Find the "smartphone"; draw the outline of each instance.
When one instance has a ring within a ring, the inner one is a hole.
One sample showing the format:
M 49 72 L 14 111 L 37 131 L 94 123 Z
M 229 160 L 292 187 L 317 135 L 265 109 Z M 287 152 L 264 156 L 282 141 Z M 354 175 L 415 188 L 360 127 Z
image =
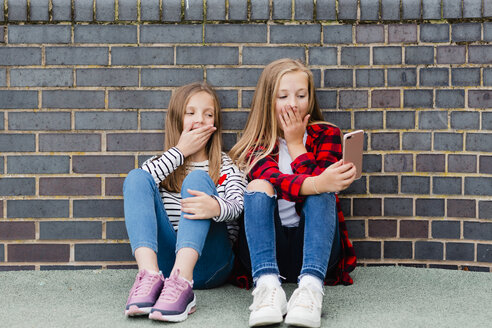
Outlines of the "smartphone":
M 343 163 L 353 163 L 356 168 L 356 180 L 360 178 L 362 174 L 363 147 L 364 139 L 364 130 L 358 130 L 353 132 L 345 134 L 343 138 L 343 143 L 342 147 L 343 151 Z

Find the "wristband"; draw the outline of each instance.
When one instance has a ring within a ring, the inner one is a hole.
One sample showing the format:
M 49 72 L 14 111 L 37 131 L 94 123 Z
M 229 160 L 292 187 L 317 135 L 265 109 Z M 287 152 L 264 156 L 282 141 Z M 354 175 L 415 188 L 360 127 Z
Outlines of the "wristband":
M 314 178 L 313 176 L 312 183 L 313 188 L 317 195 L 318 194 L 319 196 L 320 193 L 317 189 L 315 183 Z

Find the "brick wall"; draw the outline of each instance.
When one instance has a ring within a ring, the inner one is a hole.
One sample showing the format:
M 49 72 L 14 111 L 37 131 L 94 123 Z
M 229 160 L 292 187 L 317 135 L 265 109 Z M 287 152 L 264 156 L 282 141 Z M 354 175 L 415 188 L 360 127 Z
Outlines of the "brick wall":
M 472 0 L 316 0 L 207 0 L 205 7 L 202 0 L 6 0 L 0 2 L 0 190 L 0 270 L 35 269 L 116 268 L 134 266 L 123 221 L 121 186 L 127 172 L 163 149 L 163 126 L 169 98 L 174 87 L 204 78 L 217 87 L 224 109 L 224 139 L 227 150 L 235 143 L 246 121 L 253 91 L 262 68 L 273 59 L 284 57 L 301 58 L 314 72 L 320 102 L 327 119 L 339 125 L 344 132 L 363 128 L 367 133 L 363 177 L 341 196 L 349 232 L 362 265 L 404 265 L 490 271 L 492 262 L 492 1 Z

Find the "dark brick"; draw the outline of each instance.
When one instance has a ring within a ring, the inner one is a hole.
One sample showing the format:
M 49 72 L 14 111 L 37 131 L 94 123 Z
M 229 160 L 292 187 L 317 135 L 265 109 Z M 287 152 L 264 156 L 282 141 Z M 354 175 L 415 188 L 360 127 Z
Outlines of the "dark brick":
M 382 170 L 381 155 L 369 154 L 364 154 L 363 157 L 363 172 L 369 173 L 376 172 L 381 172 Z
M 2 177 L 0 180 L 0 196 L 24 196 L 35 195 L 35 178 L 10 178 Z
M 104 91 L 69 90 L 47 90 L 42 93 L 43 97 L 42 104 L 42 108 L 69 109 L 76 108 L 85 109 L 101 109 L 105 107 L 105 98 Z
M 341 65 L 369 65 L 370 55 L 369 57 L 370 48 L 366 47 L 342 47 L 341 52 Z
M 384 258 L 395 259 L 412 259 L 412 243 L 408 241 L 384 241 Z
M 341 194 L 366 194 L 367 192 L 366 185 L 367 185 L 366 181 L 366 177 L 361 177 L 360 179 L 356 180 L 346 189 L 342 191 L 341 190 Z
M 357 19 L 357 9 L 358 5 L 357 0 L 347 0 L 343 1 L 338 2 L 338 19 L 345 20 L 353 20 Z
M 188 25 L 180 24 L 178 25 L 142 25 L 140 28 L 140 42 L 143 43 L 202 43 L 203 39 L 202 25 L 196 24 L 190 24 Z M 206 42 L 212 42 L 207 40 L 206 40 Z
M 384 25 L 356 25 L 356 43 L 380 43 L 384 42 Z
M 425 260 L 423 259 L 434 260 L 443 260 L 443 244 L 439 242 L 415 241 L 415 259 L 420 259 Z
M 51 68 L 49 69 L 11 69 L 10 74 L 10 85 L 14 87 L 38 87 L 36 86 L 45 87 L 66 87 L 73 86 L 73 73 L 71 69 L 59 69 Z
M 384 46 L 386 47 L 373 47 L 373 65 L 383 65 L 402 64 L 402 47 L 390 47 Z
M 115 178 L 107 177 L 105 180 L 105 195 L 108 196 L 121 196 L 123 195 L 122 191 L 124 180 L 124 178 Z
M 429 232 L 429 222 L 420 220 L 401 220 L 400 223 L 400 238 L 428 238 Z
M 400 150 L 399 133 L 372 133 L 371 136 L 371 146 L 372 150 Z
M 321 109 L 335 109 L 337 105 L 337 95 L 336 91 L 331 91 L 319 90 L 316 92 L 316 96 L 318 104 Z M 350 117 L 349 119 L 349 126 L 350 124 Z
M 400 18 L 400 3 L 396 2 L 392 0 L 381 0 L 381 18 L 384 20 L 399 20 Z
M 310 1 L 299 0 L 295 0 L 295 14 L 294 18 L 297 20 L 311 20 L 313 19 L 314 7 L 314 3 Z
M 414 108 L 418 108 L 422 107 L 427 108 L 433 108 L 433 90 L 404 90 L 404 107 Z
M 128 69 L 126 68 L 122 69 L 116 68 L 104 69 L 96 68 L 94 69 L 91 68 L 87 69 L 76 69 L 77 79 L 77 86 L 81 87 L 86 86 L 108 86 L 123 87 L 138 86 L 139 82 L 138 80 L 139 70 L 137 69 Z
M 486 86 L 492 86 L 492 69 L 488 68 L 484 68 L 483 71 L 483 85 Z M 480 81 L 476 84 L 473 85 L 479 86 L 480 85 Z M 475 69 L 478 70 L 480 69 Z
M 242 63 L 247 65 L 251 65 L 260 64 L 265 65 L 275 60 L 283 58 L 290 58 L 304 62 L 305 62 L 305 52 L 304 48 L 298 47 L 274 47 L 276 48 L 268 47 L 244 47 L 242 53 Z M 335 54 L 335 65 L 336 63 L 336 52 Z M 219 57 L 223 57 L 222 53 Z
M 162 20 L 166 22 L 177 22 L 181 21 L 182 9 L 182 4 L 180 0 L 168 0 L 163 4 L 162 15 Z
M 246 124 L 249 114 L 249 112 L 239 112 L 236 111 L 232 112 L 223 112 L 222 115 L 222 120 L 223 124 L 222 128 L 226 130 L 243 130 Z
M 433 194 L 442 194 L 444 195 L 461 194 L 462 181 L 461 177 L 433 177 Z
M 427 64 L 434 64 L 434 48 L 429 46 L 411 46 L 409 47 L 405 47 L 405 63 L 410 65 Z
M 444 199 L 417 199 L 416 202 L 416 215 L 419 216 L 442 217 L 444 216 Z
M 70 245 L 66 244 L 12 244 L 7 246 L 8 256 L 8 261 L 11 262 L 68 262 L 70 257 Z
M 188 64 L 205 65 L 238 64 L 239 60 L 239 49 L 236 47 L 222 47 L 207 46 L 203 47 L 176 47 L 176 64 Z M 244 51 L 243 53 L 243 59 L 244 57 Z
M 162 151 L 164 147 L 164 137 L 163 133 L 115 133 L 113 134 L 107 134 L 107 151 Z
M 310 47 L 309 50 L 309 65 L 337 65 L 337 47 Z M 304 59 L 304 56 L 300 57 Z
M 223 150 L 225 151 L 229 151 L 237 142 L 238 138 L 236 133 L 224 133 L 222 134 L 223 144 Z
M 341 129 L 351 129 L 351 113 L 344 112 L 340 112 L 336 111 L 338 112 L 323 112 L 324 118 L 327 121 L 332 123 L 336 125 Z
M 461 18 L 462 15 L 461 0 L 443 0 L 442 7 L 443 5 L 443 18 Z
M 420 24 L 420 40 L 423 42 L 449 42 L 449 24 Z
M 79 0 L 74 2 L 74 20 L 77 21 L 92 21 L 93 19 L 93 1 L 91 0 Z
M 7 217 L 10 218 L 55 218 L 53 217 L 65 218 L 69 216 L 69 205 L 68 200 L 7 200 Z
M 441 46 L 437 48 L 437 54 L 436 59 L 438 64 L 461 64 L 465 63 L 466 59 L 466 46 Z
M 492 262 L 492 245 L 488 244 L 477 244 L 477 261 L 480 262 Z
M 421 68 L 420 71 L 420 86 L 449 86 L 449 72 L 448 68 Z
M 417 24 L 399 24 L 397 25 L 388 25 L 388 43 L 406 43 L 417 42 Z
M 203 78 L 203 70 L 190 68 L 190 69 L 181 68 L 177 69 L 171 68 L 158 69 L 155 68 L 151 69 L 141 69 L 141 85 L 144 86 L 154 87 L 159 86 L 169 87 L 176 86 L 180 86 L 204 79 Z
M 89 112 L 75 112 L 75 128 L 78 130 L 122 130 L 137 129 L 138 117 L 136 112 Z
M 360 3 L 360 20 L 375 21 L 379 20 L 379 3 L 378 1 L 366 0 L 361 0 Z
M 205 27 L 205 43 L 212 43 L 267 43 L 267 26 L 259 24 L 243 24 L 235 25 L 227 24 L 213 25 L 207 24 Z
M 466 150 L 473 151 L 475 151 L 492 152 L 492 134 L 467 133 L 466 138 Z
M 492 223 L 469 222 L 464 222 L 464 230 L 463 234 L 465 239 L 486 240 L 492 240 Z
M 404 194 L 430 194 L 430 177 L 407 176 L 401 176 L 401 192 Z
M 71 27 L 68 25 L 9 25 L 8 32 L 9 43 L 14 44 L 23 43 L 21 44 L 29 43 L 33 44 L 46 43 L 52 44 L 57 43 L 71 43 Z
M 339 93 L 340 98 L 339 103 L 340 108 L 368 108 L 368 96 L 367 91 L 357 90 L 359 91 L 345 90 L 341 90 Z
M 136 45 L 137 41 L 137 26 L 127 25 L 75 25 L 74 30 L 74 43 L 100 43 L 119 44 L 117 43 L 127 44 L 131 43 Z
M 384 217 L 403 216 L 413 216 L 413 199 L 409 198 L 384 198 Z
M 434 150 L 460 151 L 464 150 L 463 149 L 463 135 L 459 133 L 434 133 Z
M 128 239 L 127 231 L 126 229 L 125 222 L 123 221 L 111 221 L 106 223 L 106 238 L 109 239 Z
M 165 125 L 166 112 L 160 111 L 156 111 L 158 112 L 141 112 L 140 117 L 141 115 L 141 129 L 144 130 L 163 130 Z M 219 97 L 220 99 L 220 94 Z
M 445 172 L 445 154 L 417 154 L 416 159 L 416 168 L 417 172 Z
M 348 44 L 352 43 L 352 25 L 348 24 L 343 25 L 329 25 L 323 26 L 323 44 Z M 321 6 L 318 4 L 317 8 L 318 10 L 318 17 L 319 15 L 319 10 Z
M 5 248 L 3 244 L 0 244 L 0 262 L 4 262 L 5 261 L 5 257 L 4 252 L 5 254 Z M 0 270 L 4 268 L 5 267 L 0 267 Z M 1 16 L 1 12 L 0 14 Z
M 45 59 L 47 65 L 107 65 L 109 61 L 109 51 L 107 47 L 45 47 Z M 114 53 L 116 49 L 112 47 L 112 60 L 114 66 Z
M 465 195 L 473 195 L 492 196 L 492 177 L 465 177 Z
M 445 108 L 463 108 L 465 104 L 465 91 L 463 90 L 453 89 L 455 90 L 436 90 L 436 107 Z
M 254 0 L 252 1 L 251 2 L 251 20 L 266 20 L 270 19 L 270 5 L 269 0 Z M 312 20 L 313 9 L 311 6 L 311 18 Z M 208 2 L 207 5 L 208 7 Z M 224 5 L 225 7 L 225 2 Z M 247 7 L 246 10 L 247 12 Z
M 38 108 L 38 92 L 34 91 L 14 90 L 0 90 L 0 109 L 34 109 Z
M 138 9 L 137 8 L 137 2 L 133 0 L 119 0 L 118 5 L 118 19 L 121 20 L 133 21 L 137 20 Z
M 33 265 L 14 265 L 10 266 L 4 265 L 6 266 L 0 266 L 0 271 L 29 271 L 27 270 L 33 271 L 35 270 L 35 266 Z
M 387 80 L 388 86 L 416 86 L 416 69 L 410 68 L 389 68 L 387 71 Z
M 460 239 L 460 221 L 432 221 L 432 238 L 451 239 Z
M 469 63 L 486 64 L 491 64 L 492 62 L 492 45 L 480 45 L 474 46 L 470 45 L 468 49 L 468 59 Z
M 463 271 L 480 272 L 490 272 L 490 268 L 486 267 L 472 266 L 463 266 L 462 269 Z
M 482 174 L 492 174 L 492 156 L 487 156 L 481 155 L 479 159 L 479 172 Z
M 468 103 L 469 107 L 478 108 L 492 108 L 492 90 L 470 90 L 469 92 L 469 96 Z
M 40 267 L 40 271 L 53 271 L 68 270 L 72 271 L 73 270 L 101 270 L 103 266 L 94 266 L 86 265 L 88 266 L 78 265 L 41 265 Z M 120 2 L 121 4 L 121 0 L 119 0 Z
M 464 42 L 481 41 L 481 23 L 460 23 L 452 25 L 452 42 Z
M 483 23 L 484 29 L 484 35 L 483 40 L 486 41 L 492 41 L 492 22 L 485 22 Z
M 167 108 L 170 99 L 171 93 L 170 91 L 144 90 L 115 90 L 113 91 L 109 91 L 109 108 L 134 109 L 139 109 L 143 108 L 148 109 L 160 109 Z
M 463 17 L 466 18 L 477 18 L 481 17 L 482 1 L 480 0 L 463 0 Z
M 353 198 L 353 216 L 382 216 L 381 202 L 381 198 Z
M 196 20 L 200 21 L 203 20 L 204 15 L 203 0 L 188 0 L 187 5 L 185 5 L 184 10 L 184 16 L 185 20 Z
M 54 178 L 56 177 L 43 178 L 43 177 L 39 179 L 39 194 L 42 196 L 50 196 L 67 195 L 71 196 L 94 195 L 101 195 L 101 179 L 96 177 L 92 178 L 91 177 L 77 178 L 66 178 L 62 177 Z
M 383 112 L 375 112 L 359 111 L 354 113 L 354 125 L 355 129 L 383 129 Z
M 386 154 L 384 157 L 384 172 L 413 172 L 413 155 L 409 154 Z
M 35 239 L 35 222 L 0 222 L 0 240 L 24 240 Z M 0 209 L 4 209 L 0 207 Z
M 380 259 L 381 257 L 381 242 L 369 241 L 354 241 L 353 244 L 357 258 L 362 259 Z
M 36 150 L 35 141 L 35 135 L 31 134 L 0 134 L 0 151 L 5 152 L 17 152 L 22 151 L 29 152 L 33 152 Z
M 371 108 L 400 108 L 400 90 L 373 90 L 371 93 Z
M 10 66 L 33 65 L 41 65 L 41 48 L 31 47 L 2 47 L 0 50 L 0 54 L 1 62 L 2 66 Z
M 39 150 L 42 151 L 56 152 L 67 151 L 73 152 L 76 151 L 101 151 L 101 136 L 98 134 L 84 134 L 80 133 L 76 134 L 66 133 L 59 133 L 57 134 L 39 134 Z
M 411 0 L 403 2 L 402 3 L 402 18 L 405 19 L 420 19 L 421 17 L 421 1 L 419 0 Z
M 398 176 L 371 176 L 370 179 L 370 185 L 369 190 L 371 194 L 398 194 Z
M 402 138 L 402 150 L 431 150 L 431 143 L 432 137 L 431 133 L 413 132 L 404 132 Z
M 66 0 L 52 0 L 52 12 L 53 20 L 56 21 L 71 21 L 72 19 L 71 6 L 71 2 Z
M 290 20 L 292 17 L 292 4 L 291 2 L 287 2 L 280 0 L 273 0 L 272 5 L 273 16 L 272 14 L 273 19 L 283 19 Z
M 347 227 L 348 233 L 350 238 L 365 238 L 365 220 L 346 220 L 345 222 Z
M 71 113 L 67 112 L 11 112 L 9 115 L 9 130 L 71 130 Z
M 484 112 L 482 114 L 482 129 L 487 130 L 492 130 L 492 113 Z
M 419 129 L 448 129 L 448 111 L 423 111 L 419 113 Z
M 76 239 L 100 239 L 102 236 L 102 222 L 88 221 L 66 222 L 55 221 L 53 222 L 41 222 L 39 227 L 40 240 L 53 240 Z
M 76 218 L 107 217 L 124 217 L 123 210 L 123 201 L 118 199 L 110 200 L 93 199 L 91 200 L 73 200 L 73 216 Z
M 174 64 L 174 49 L 171 47 L 111 47 L 111 64 L 114 65 L 170 65 Z M 182 51 L 180 51 L 181 47 L 177 47 L 177 53 L 183 56 Z M 195 50 L 199 50 L 199 48 L 192 48 Z
M 116 244 L 113 243 L 109 244 L 75 244 L 75 261 L 133 261 L 134 259 L 132 255 L 131 248 L 129 244 Z
M 415 129 L 415 112 L 411 111 L 386 111 L 386 128 L 391 129 Z
M 330 69 L 325 71 L 324 78 L 324 83 L 325 87 L 353 87 L 353 70 L 349 69 Z
M 208 82 L 217 87 L 235 87 L 233 86 L 242 87 L 255 87 L 260 76 L 262 70 L 258 68 L 214 68 L 210 69 L 207 69 L 207 82 Z
M 466 243 L 458 243 L 446 242 L 446 260 L 463 261 L 474 261 L 475 248 L 474 244 Z
M 477 160 L 475 155 L 466 155 L 450 154 L 448 158 L 448 172 L 472 173 L 477 172 Z
M 108 174 L 127 173 L 134 168 L 134 156 L 92 156 L 88 155 L 84 156 L 79 156 L 77 155 L 72 157 L 72 167 L 74 173 L 78 173 L 101 174 L 105 173 Z
M 372 237 L 396 237 L 397 231 L 397 221 L 395 220 L 369 220 L 368 224 L 369 228 L 369 236 Z
M 220 105 L 222 109 L 227 108 L 238 108 L 238 92 L 235 90 L 217 90 L 216 92 L 219 99 Z M 161 128 L 165 126 L 161 125 Z M 164 124 L 164 119 L 163 122 Z
M 472 218 L 476 217 L 475 208 L 476 210 L 476 205 L 475 200 L 453 199 L 447 199 L 447 217 L 465 217 Z

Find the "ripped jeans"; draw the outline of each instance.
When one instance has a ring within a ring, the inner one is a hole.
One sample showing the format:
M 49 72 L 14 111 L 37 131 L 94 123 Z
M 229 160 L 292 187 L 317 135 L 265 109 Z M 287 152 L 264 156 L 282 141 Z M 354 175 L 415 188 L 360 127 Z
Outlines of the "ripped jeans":
M 177 251 L 184 247 L 190 247 L 198 251 L 199 257 L 193 272 L 194 288 L 200 289 L 217 287 L 225 282 L 233 267 L 234 257 L 225 222 L 216 222 L 211 219 L 197 220 L 187 219 L 181 216 L 177 232 L 175 231 L 166 213 L 158 187 L 150 174 L 142 169 L 135 169 L 130 172 L 125 180 L 123 189 L 124 199 L 125 222 L 133 253 L 140 247 L 147 247 L 156 252 L 159 266 L 165 277 L 168 277 L 174 265 Z M 198 190 L 209 194 L 217 195 L 216 187 L 207 172 L 199 170 L 193 170 L 183 181 L 181 194 L 183 199 L 191 196 L 186 189 Z
M 251 268 L 252 275 L 255 280 L 262 274 L 275 274 L 283 276 L 287 282 L 296 282 L 299 275 L 310 274 L 324 280 L 327 272 L 336 266 L 340 257 L 341 247 L 335 193 L 327 193 L 307 196 L 303 205 L 299 226 L 292 228 L 283 227 L 279 216 L 276 196 L 270 196 L 263 192 L 246 192 L 244 198 L 245 213 L 244 218 L 244 228 L 240 234 L 240 259 L 247 268 Z M 243 245 L 247 240 L 247 246 Z

